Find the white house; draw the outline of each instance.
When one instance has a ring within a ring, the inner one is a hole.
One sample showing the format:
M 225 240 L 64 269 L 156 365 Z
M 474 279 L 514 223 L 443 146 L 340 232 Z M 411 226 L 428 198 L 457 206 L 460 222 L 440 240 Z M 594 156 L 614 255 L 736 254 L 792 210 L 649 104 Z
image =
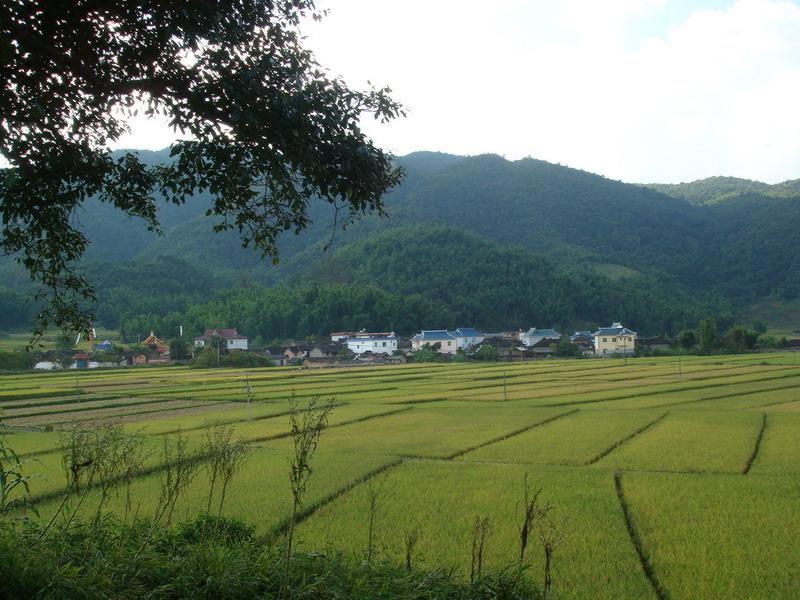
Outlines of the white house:
M 561 340 L 562 335 L 553 329 L 546 329 L 530 328 L 528 331 L 520 335 L 520 340 L 525 346 L 530 347 L 536 346 L 544 340 L 553 341 L 551 342 L 555 343 Z
M 223 329 L 206 329 L 204 335 L 196 337 L 194 340 L 195 347 L 202 348 L 209 344 L 213 337 L 220 337 L 224 342 L 228 350 L 248 350 L 248 337 L 238 334 L 237 329 Z
M 427 345 L 433 347 L 439 343 L 439 351 L 444 354 L 456 354 L 458 347 L 458 341 L 455 336 L 446 330 L 422 330 L 422 332 L 416 335 L 411 338 L 412 350 L 417 351 Z
M 398 341 L 394 331 L 388 334 L 360 333 L 353 337 L 344 338 L 343 341 L 354 354 L 359 355 L 365 352 L 369 351 L 375 354 L 384 354 L 391 355 L 398 347 Z
M 635 351 L 635 346 L 637 333 L 625 327 L 620 322 L 615 322 L 609 327 L 602 327 L 592 334 L 594 341 L 595 352 L 597 356 L 608 356 L 616 354 L 633 354 Z
M 450 332 L 449 333 L 455 337 L 457 341 L 457 348 L 466 350 L 475 346 L 484 340 L 485 336 L 477 329 L 469 327 L 463 327 Z

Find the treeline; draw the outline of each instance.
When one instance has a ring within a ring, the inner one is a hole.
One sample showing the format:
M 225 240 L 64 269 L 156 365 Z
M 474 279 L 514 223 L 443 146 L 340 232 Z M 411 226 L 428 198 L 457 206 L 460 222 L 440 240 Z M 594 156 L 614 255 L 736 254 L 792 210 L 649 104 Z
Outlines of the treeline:
M 401 228 L 377 234 L 343 249 L 313 266 L 302 276 L 303 283 L 218 291 L 210 301 L 190 304 L 185 310 L 143 313 L 121 319 L 122 338 L 131 341 L 151 330 L 171 338 L 182 325 L 185 335 L 197 335 L 207 327 L 235 327 L 252 338 L 265 341 L 327 335 L 330 331 L 355 329 L 392 330 L 407 335 L 423 328 L 451 328 L 473 325 L 489 330 L 506 330 L 531 327 L 555 327 L 565 332 L 620 320 L 644 333 L 675 333 L 698 322 L 704 315 L 725 312 L 725 302 L 711 298 L 697 299 L 672 281 L 646 276 L 615 281 L 587 269 L 562 270 L 552 261 L 522 249 L 504 248 L 463 231 L 442 226 L 432 226 L 421 232 L 414 228 Z
M 742 324 L 731 324 L 724 321 L 720 322 L 711 316 L 700 321 L 696 328 L 682 330 L 677 337 L 677 346 L 684 350 L 695 351 L 701 354 L 736 353 L 744 353 L 757 350 L 777 349 L 787 346 L 787 338 L 768 334 L 766 325 L 762 322 L 756 320 L 752 329 Z

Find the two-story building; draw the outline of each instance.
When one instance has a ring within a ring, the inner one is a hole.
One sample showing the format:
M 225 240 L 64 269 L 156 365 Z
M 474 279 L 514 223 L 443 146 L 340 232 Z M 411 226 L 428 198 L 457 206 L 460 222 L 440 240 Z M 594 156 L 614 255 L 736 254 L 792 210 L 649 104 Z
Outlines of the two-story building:
M 248 350 L 248 337 L 238 334 L 237 329 L 224 328 L 219 329 L 206 329 L 203 335 L 195 338 L 194 343 L 195 347 L 200 348 L 207 346 L 214 337 L 218 337 L 222 339 L 225 346 L 228 350 Z
M 601 327 L 593 334 L 595 354 L 600 357 L 618 354 L 634 354 L 635 348 L 637 333 L 625 327 L 620 322 L 615 322 L 609 327 Z
M 374 333 L 360 332 L 350 337 L 340 338 L 350 351 L 357 355 L 367 352 L 371 352 L 375 354 L 391 355 L 398 349 L 398 340 L 394 332 L 386 333 Z
M 427 345 L 433 348 L 438 347 L 439 352 L 446 354 L 456 354 L 458 347 L 458 342 L 455 336 L 446 330 L 424 330 L 412 337 L 411 342 L 413 352 L 419 350 Z
M 457 349 L 469 350 L 484 340 L 485 337 L 478 329 L 470 327 L 462 327 L 448 333 L 455 337 L 457 341 Z

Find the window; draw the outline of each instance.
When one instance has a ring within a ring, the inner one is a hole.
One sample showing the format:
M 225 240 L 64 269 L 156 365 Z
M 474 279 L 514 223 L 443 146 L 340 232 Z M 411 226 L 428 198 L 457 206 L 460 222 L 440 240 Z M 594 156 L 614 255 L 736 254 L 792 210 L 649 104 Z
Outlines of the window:
M 602 340 L 603 342 L 607 342 L 608 341 L 607 338 L 603 338 Z
M 384 341 L 382 344 L 383 347 L 386 347 L 387 346 L 387 342 Z
M 617 338 L 612 338 L 612 343 L 613 343 L 617 342 Z

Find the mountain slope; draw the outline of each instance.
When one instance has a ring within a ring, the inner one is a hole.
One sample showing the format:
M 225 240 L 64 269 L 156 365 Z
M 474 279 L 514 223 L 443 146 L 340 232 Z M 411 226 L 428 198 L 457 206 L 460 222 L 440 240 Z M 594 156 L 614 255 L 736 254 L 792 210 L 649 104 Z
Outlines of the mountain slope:
M 775 186 L 731 178 L 713 178 L 692 184 L 657 187 L 664 192 L 533 159 L 508 161 L 494 154 L 466 157 L 420 151 L 396 160 L 408 172 L 402 184 L 385 198 L 389 218 L 368 215 L 339 232 L 332 206 L 322 201 L 309 204 L 312 225 L 298 236 L 287 231 L 279 241 L 282 262 L 277 268 L 250 249 L 242 249 L 237 232 L 212 233 L 214 219 L 204 216 L 212 198 L 203 194 L 179 206 L 161 204 L 162 238 L 146 231 L 143 225 L 119 215 L 109 207 L 89 202 L 76 217 L 93 243 L 86 262 L 151 264 L 161 257 L 174 257 L 207 281 L 208 291 L 247 284 L 300 284 L 310 279 L 356 285 L 377 281 L 391 293 L 419 293 L 410 283 L 425 280 L 449 284 L 438 291 L 429 286 L 425 294 L 441 303 L 454 303 L 469 289 L 475 305 L 463 308 L 465 318 L 498 299 L 482 293 L 481 288 L 504 288 L 525 277 L 517 268 L 539 273 L 536 261 L 545 260 L 562 274 L 590 277 L 593 271 L 617 274 L 617 285 L 629 292 L 639 286 L 658 291 L 669 303 L 688 292 L 703 298 L 724 296 L 740 307 L 773 296 L 789 300 L 800 297 L 800 247 L 795 243 L 800 226 L 800 198 L 797 180 Z M 546 298 L 537 295 L 543 288 L 514 287 L 548 307 L 550 302 L 581 303 L 580 292 L 573 284 L 561 289 L 555 279 L 548 279 Z M 452 268 L 454 253 L 479 266 L 482 260 L 470 248 L 479 248 L 493 258 L 494 274 Z M 20 294 L 30 287 L 22 273 L 6 262 L 0 266 L 4 287 Z M 463 288 L 448 279 L 448 268 L 475 281 L 475 286 Z M 197 291 L 186 289 L 171 306 L 197 299 Z M 576 318 L 597 314 L 588 305 L 574 311 Z M 164 151 L 145 155 L 153 163 L 169 158 Z M 604 307 L 605 320 L 616 310 L 614 304 Z M 509 321 L 517 322 L 513 306 L 508 306 Z M 608 285 L 592 279 L 589 288 Z M 458 289 L 460 293 L 447 297 L 446 289 Z M 455 237 L 466 233 L 469 243 Z M 604 287 L 606 298 L 614 295 Z

